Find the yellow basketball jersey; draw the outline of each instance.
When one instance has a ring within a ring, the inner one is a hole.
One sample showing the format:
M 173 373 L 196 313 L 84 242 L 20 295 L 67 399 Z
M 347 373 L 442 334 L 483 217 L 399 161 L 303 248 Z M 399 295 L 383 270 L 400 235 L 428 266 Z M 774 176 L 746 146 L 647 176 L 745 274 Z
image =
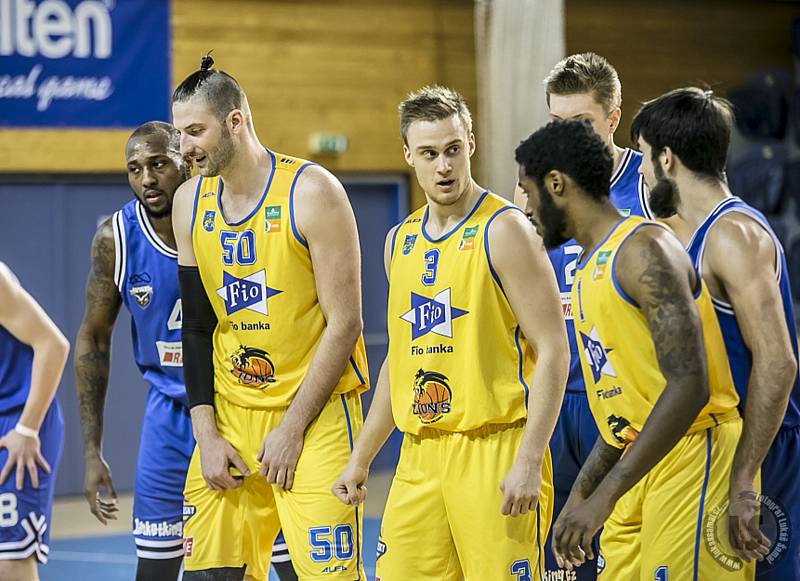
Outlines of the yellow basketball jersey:
M 437 239 L 430 238 L 425 229 L 428 213 L 426 206 L 411 214 L 396 230 L 392 242 L 388 309 L 389 365 L 393 416 L 400 430 L 417 434 L 426 426 L 447 431 L 466 431 L 490 424 L 512 423 L 526 416 L 527 382 L 533 373 L 534 355 L 522 333 L 491 264 L 486 233 L 489 224 L 500 212 L 519 210 L 495 194 L 484 192 L 469 215 L 453 230 Z
M 224 199 L 222 178 L 200 178 L 197 188 L 192 226 L 192 241 L 202 281 L 218 320 L 213 340 L 214 351 L 215 391 L 231 403 L 250 408 L 287 407 L 304 378 L 325 326 L 325 320 L 318 301 L 313 270 L 307 243 L 296 228 L 293 211 L 293 189 L 299 175 L 311 163 L 295 158 L 270 152 L 271 164 L 270 175 L 262 198 L 248 217 L 238 223 L 228 223 L 223 216 Z M 363 338 L 360 337 L 334 393 L 345 393 L 354 389 L 366 389 L 368 385 L 367 363 Z
M 619 287 L 614 271 L 614 261 L 619 248 L 627 237 L 641 225 L 657 225 L 638 216 L 621 220 L 593 252 L 579 261 L 572 291 L 576 339 L 581 356 L 583 375 L 591 410 L 603 439 L 609 444 L 622 448 L 635 439 L 667 383 L 659 368 L 654 344 L 646 319 L 634 301 Z M 686 433 L 692 433 L 737 417 L 738 397 L 735 390 L 721 333 L 708 292 L 703 283 L 695 301 L 702 323 L 707 362 L 710 399 Z

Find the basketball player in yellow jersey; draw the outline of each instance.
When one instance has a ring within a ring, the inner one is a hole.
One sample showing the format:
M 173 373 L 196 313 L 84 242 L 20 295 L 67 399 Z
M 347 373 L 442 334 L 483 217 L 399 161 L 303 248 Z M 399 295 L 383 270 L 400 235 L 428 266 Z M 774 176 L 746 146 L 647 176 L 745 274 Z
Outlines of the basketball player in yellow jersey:
M 382 581 L 539 580 L 543 564 L 542 546 L 548 530 L 552 507 L 552 470 L 547 444 L 554 427 L 565 388 L 568 350 L 555 278 L 540 240 L 519 208 L 479 186 L 470 175 L 470 159 L 475 149 L 470 114 L 462 97 L 448 88 L 426 87 L 408 97 L 399 107 L 405 159 L 412 166 L 429 202 L 388 233 L 384 257 L 389 281 L 388 325 L 389 349 L 364 430 L 334 491 L 343 501 L 357 505 L 364 497 L 369 465 L 395 425 L 404 433 L 403 448 L 382 521 L 376 575 Z
M 591 539 L 602 525 L 597 578 L 610 581 L 725 580 L 754 578 L 754 564 L 739 561 L 728 568 L 716 560 L 705 544 L 727 542 L 727 519 L 708 520 L 710 513 L 727 499 L 734 452 L 741 430 L 738 401 L 710 296 L 679 241 L 665 227 L 638 217 L 623 218 L 608 199 L 612 161 L 608 149 L 586 121 L 556 121 L 534 133 L 516 151 L 522 189 L 528 196 L 527 209 L 549 248 L 573 237 L 582 247 L 572 292 L 575 324 L 588 399 L 600 434 L 553 529 L 553 548 L 560 565 L 571 569 L 593 555 Z
M 177 245 L 183 314 L 184 373 L 197 445 L 187 476 L 184 495 L 185 581 L 267 580 L 270 551 L 278 531 L 282 528 L 299 580 L 365 579 L 361 558 L 361 515 L 358 507 L 342 506 L 329 491 L 347 461 L 361 424 L 360 392 L 367 388 L 366 358 L 361 334 L 360 253 L 353 213 L 340 182 L 323 168 L 267 149 L 258 142 L 244 92 L 232 77 L 214 68 L 210 57 L 204 57 L 202 68 L 185 79 L 173 94 L 173 122 L 181 133 L 181 153 L 194 159 L 200 175 L 183 184 L 175 195 L 173 220 Z

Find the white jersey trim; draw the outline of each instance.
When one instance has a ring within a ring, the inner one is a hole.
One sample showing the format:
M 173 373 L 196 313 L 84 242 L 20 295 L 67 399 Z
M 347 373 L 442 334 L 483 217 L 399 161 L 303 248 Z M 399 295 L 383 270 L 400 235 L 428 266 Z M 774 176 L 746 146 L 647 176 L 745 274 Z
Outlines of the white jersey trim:
M 112 224 L 115 246 L 115 256 L 114 281 L 121 295 L 124 294 L 124 285 L 127 262 L 127 256 L 126 235 L 121 210 L 114 213 L 112 217 Z
M 136 208 L 136 213 L 139 225 L 148 241 L 157 251 L 166 256 L 177 260 L 178 254 L 176 250 L 174 250 L 164 243 L 155 231 L 147 215 L 143 205 L 137 200 L 135 204 Z
M 633 157 L 633 152 L 630 148 L 626 148 L 624 152 L 619 165 L 616 170 L 612 175 L 610 183 L 610 188 L 613 188 L 617 182 L 625 172 L 630 162 Z

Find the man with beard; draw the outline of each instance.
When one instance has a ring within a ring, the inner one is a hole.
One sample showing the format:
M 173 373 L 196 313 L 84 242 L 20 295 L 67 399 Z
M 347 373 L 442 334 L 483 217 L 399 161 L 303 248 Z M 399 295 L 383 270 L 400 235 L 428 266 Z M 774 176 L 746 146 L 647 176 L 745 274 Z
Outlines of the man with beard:
M 638 170 L 641 163 L 641 153 L 615 145 L 614 136 L 621 119 L 621 84 L 616 69 L 604 58 L 594 53 L 582 53 L 569 56 L 558 63 L 543 82 L 551 120 L 586 120 L 608 147 L 613 159 L 613 170 L 609 187 L 610 199 L 621 215 L 651 217 L 647 205 L 647 192 Z M 548 251 L 558 282 L 570 346 L 570 370 L 564 401 L 550 445 L 553 458 L 554 502 L 554 520 L 558 517 L 581 468 L 591 451 L 598 434 L 588 403 L 580 363 L 580 351 L 575 335 L 571 291 L 581 247 L 575 240 L 570 240 Z M 559 573 L 551 548 L 552 530 L 546 544 L 546 579 L 576 579 L 580 581 L 592 581 L 597 574 L 593 561 L 570 573 Z
M 742 559 L 751 559 L 759 556 L 753 549 L 764 542 L 773 542 L 767 559 L 758 564 L 757 579 L 800 579 L 800 463 L 800 389 L 797 371 L 797 339 L 787 264 L 782 246 L 764 216 L 731 193 L 723 176 L 733 117 L 729 103 L 710 92 L 682 87 L 645 104 L 633 121 L 631 132 L 645 155 L 641 171 L 650 186 L 653 211 L 665 217 L 678 213 L 694 233 L 687 245 L 690 256 L 708 287 L 720 323 L 735 384 L 743 405 L 744 427 L 734 458 L 730 492 L 731 544 Z M 787 537 L 766 539 L 759 529 L 758 511 L 765 512 L 766 503 L 761 507 L 753 484 L 760 471 L 765 502 L 776 502 L 794 528 Z
M 183 553 L 183 485 L 194 445 L 182 371 L 181 326 L 182 319 L 177 276 L 177 255 L 171 220 L 172 202 L 176 188 L 189 177 L 189 167 L 179 152 L 179 133 L 168 123 L 153 121 L 140 126 L 131 134 L 126 147 L 128 181 L 136 197 L 100 226 L 92 243 L 91 268 L 86 289 L 86 309 L 76 342 L 75 373 L 85 445 L 85 494 L 92 512 L 102 524 L 117 517 L 116 497 L 109 468 L 102 454 L 103 411 L 109 376 L 111 335 L 122 303 L 131 313 L 135 359 L 149 387 L 138 455 L 134 496 L 133 530 L 138 560 L 136 581 L 166 581 L 178 579 Z M 289 562 L 276 563 L 283 580 L 295 579 Z
M 731 572 L 702 549 L 702 527 L 707 511 L 727 498 L 733 454 L 741 429 L 737 398 L 710 298 L 678 240 L 665 227 L 638 217 L 623 218 L 608 197 L 613 158 L 606 145 L 584 121 L 552 122 L 524 141 L 516 150 L 520 186 L 527 196 L 527 211 L 550 249 L 573 237 L 581 246 L 572 293 L 576 332 L 582 348 L 582 366 L 588 399 L 600 436 L 579 475 L 553 531 L 553 548 L 559 565 L 571 569 L 593 556 L 592 538 L 602 526 L 597 569 L 603 578 L 633 580 L 700 579 L 753 579 L 753 563 Z
M 564 392 L 568 352 L 554 276 L 540 241 L 519 209 L 475 183 L 470 170 L 475 144 L 469 111 L 461 95 L 445 87 L 426 87 L 410 95 L 400 106 L 400 126 L 405 159 L 412 168 L 429 202 L 387 233 L 384 258 L 389 284 L 388 317 L 389 349 L 362 437 L 358 438 L 351 460 L 333 489 L 341 501 L 356 505 L 364 499 L 369 466 L 396 424 L 404 434 L 401 454 L 384 513 L 378 549 L 377 576 L 384 581 L 540 579 L 544 562 L 542 547 L 551 520 L 552 476 L 548 445 Z
M 230 74 L 212 68 L 213 60 L 206 56 L 199 70 L 188 76 L 173 93 L 173 122 L 181 134 L 181 153 L 193 158 L 200 173 L 176 191 L 173 221 L 177 245 L 183 320 L 184 372 L 196 444 L 185 485 L 185 509 L 194 514 L 185 523 L 185 581 L 266 580 L 265 559 L 281 526 L 299 579 L 363 579 L 360 508 L 340 504 L 329 491 L 348 459 L 362 422 L 360 395 L 367 387 L 366 355 L 361 331 L 360 254 L 355 219 L 343 187 L 334 176 L 316 164 L 270 151 L 258 141 L 244 91 Z

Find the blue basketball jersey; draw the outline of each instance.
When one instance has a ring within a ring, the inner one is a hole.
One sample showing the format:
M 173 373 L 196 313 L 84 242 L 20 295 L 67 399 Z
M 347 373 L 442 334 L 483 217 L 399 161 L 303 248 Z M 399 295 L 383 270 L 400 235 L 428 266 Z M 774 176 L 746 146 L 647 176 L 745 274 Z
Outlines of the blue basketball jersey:
M 33 353 L 32 347 L 21 342 L 4 328 L 0 325 L 0 413 L 4 413 L 25 405 L 30 389 Z
M 571 392 L 585 393 L 579 353 L 574 330 L 571 299 L 571 293 L 578 257 L 582 251 L 581 247 L 574 239 L 548 252 L 559 286 L 563 311 L 566 323 L 570 348 L 570 369 L 566 389 Z M 638 171 L 643 155 L 628 148 L 624 152 L 620 162 L 612 177 L 610 185 L 610 199 L 623 216 L 640 216 L 652 219 L 647 202 L 647 191 L 642 177 Z
M 706 238 L 710 229 L 719 218 L 730 212 L 738 212 L 748 216 L 760 224 L 770 235 L 775 245 L 778 257 L 776 264 L 775 274 L 779 284 L 785 318 L 792 342 L 795 357 L 797 357 L 797 336 L 787 264 L 783 248 L 764 215 L 737 197 L 729 197 L 720 202 L 701 224 L 693 235 L 687 247 L 688 252 L 694 263 L 697 270 L 702 274 L 702 260 Z M 752 365 L 752 356 L 744 341 L 732 307 L 729 303 L 712 297 L 714 306 L 723 336 L 735 385 L 740 398 L 740 405 L 744 405 L 746 391 Z M 800 426 L 800 381 L 796 378 L 782 426 L 783 428 Z
M 122 300 L 132 317 L 132 335 L 135 360 L 146 381 L 161 392 L 170 397 L 186 401 L 185 389 L 183 380 L 181 330 L 182 315 L 177 272 L 177 252 L 166 245 L 158 236 L 148 218 L 145 209 L 138 200 L 133 200 L 113 215 L 112 223 L 114 231 L 116 254 L 114 278 Z

